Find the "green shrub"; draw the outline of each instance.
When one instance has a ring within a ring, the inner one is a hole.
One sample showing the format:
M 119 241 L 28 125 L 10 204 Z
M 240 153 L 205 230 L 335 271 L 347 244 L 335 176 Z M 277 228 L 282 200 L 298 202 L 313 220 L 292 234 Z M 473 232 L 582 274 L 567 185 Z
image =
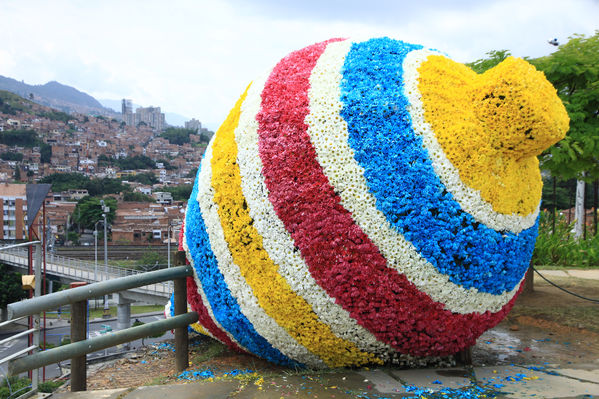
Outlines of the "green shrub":
M 582 239 L 576 240 L 572 232 L 574 227 L 573 224 L 568 224 L 563 216 L 558 215 L 555 225 L 555 231 L 552 231 L 552 217 L 550 213 L 542 211 L 539 226 L 539 233 L 533 255 L 532 262 L 535 265 L 546 265 L 568 267 L 580 267 L 599 266 L 599 235 L 592 236 L 588 235 L 586 239 Z
M 59 387 L 64 384 L 64 381 L 46 381 L 44 382 L 40 382 L 38 386 L 39 393 L 40 392 L 47 393 L 51 393 L 57 389 Z
M 0 399 L 13 399 L 18 397 L 29 390 L 30 390 L 29 386 L 31 385 L 31 381 L 27 378 L 19 378 L 14 376 L 7 378 L 3 379 L 0 384 Z

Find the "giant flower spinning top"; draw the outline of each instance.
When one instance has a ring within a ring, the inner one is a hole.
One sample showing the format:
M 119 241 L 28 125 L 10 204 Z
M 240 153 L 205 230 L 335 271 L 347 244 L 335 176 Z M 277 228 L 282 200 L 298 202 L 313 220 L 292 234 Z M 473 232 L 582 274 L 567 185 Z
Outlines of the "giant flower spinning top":
M 478 336 L 501 321 L 514 302 L 534 248 L 542 185 L 536 155 L 566 135 L 568 116 L 554 89 L 539 72 L 523 60 L 510 58 L 480 76 L 438 52 L 384 37 L 361 42 L 335 39 L 294 51 L 246 89 L 206 149 L 188 205 L 181 240 L 195 274 L 187 300 L 200 317 L 201 331 L 237 349 L 249 352 L 279 364 L 330 367 L 385 362 L 399 353 L 419 356 L 452 354 L 473 344 Z

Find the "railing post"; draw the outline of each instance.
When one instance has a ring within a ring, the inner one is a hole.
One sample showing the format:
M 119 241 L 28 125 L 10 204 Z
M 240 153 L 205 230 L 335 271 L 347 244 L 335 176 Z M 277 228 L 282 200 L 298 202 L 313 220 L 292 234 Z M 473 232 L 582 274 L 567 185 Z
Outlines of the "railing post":
M 188 348 L 188 327 L 186 326 L 175 329 L 175 367 L 177 372 L 181 372 L 187 369 L 189 363 Z M 186 278 L 174 279 L 174 311 L 176 315 L 187 313 L 187 299 Z M 175 259 L 175 265 L 185 265 L 185 254 L 183 251 L 179 251 Z
M 42 247 L 39 243 L 34 245 L 35 250 L 34 261 L 35 282 L 34 297 L 40 297 L 42 294 Z M 38 313 L 33 316 L 33 326 L 36 330 L 33 334 L 33 344 L 38 348 L 33 353 L 39 351 L 40 343 L 40 314 Z M 32 372 L 32 391 L 37 391 L 39 384 L 39 369 L 34 369 Z
M 86 339 L 87 315 L 87 300 L 76 302 L 71 305 L 71 342 L 81 341 Z M 86 390 L 86 355 L 71 358 L 71 391 L 73 392 Z M 75 282 L 70 285 L 71 288 L 85 285 L 88 283 L 82 282 Z

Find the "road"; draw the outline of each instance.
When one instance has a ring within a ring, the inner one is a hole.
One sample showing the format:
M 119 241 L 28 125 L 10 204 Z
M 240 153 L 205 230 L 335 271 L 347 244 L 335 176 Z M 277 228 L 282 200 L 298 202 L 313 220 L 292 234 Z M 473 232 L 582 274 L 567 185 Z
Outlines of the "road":
M 58 346 L 62 338 L 70 335 L 70 325 L 56 327 L 50 326 L 47 319 L 46 338 L 46 342 L 53 344 Z M 0 359 L 10 355 L 27 347 L 27 337 L 21 337 L 0 346 Z M 89 323 L 89 338 L 105 333 L 108 325 L 112 330 L 116 330 L 116 319 L 111 319 L 106 321 L 93 322 Z M 113 347 L 101 351 L 92 353 L 87 355 L 88 361 L 101 357 L 107 354 L 114 354 L 125 349 L 121 347 Z M 62 375 L 61 370 L 58 364 L 54 364 L 46 367 L 46 379 L 51 379 Z M 132 324 L 137 318 L 145 323 L 156 321 L 165 318 L 161 315 L 136 316 L 132 315 Z M 167 331 L 161 338 L 148 338 L 144 339 L 144 345 L 152 343 L 174 338 L 171 332 Z M 137 348 L 141 346 L 142 340 L 136 340 L 129 344 L 131 349 Z M 6 363 L 0 366 L 0 379 L 6 372 Z M 0 334 L 0 340 L 9 337 L 11 334 L 3 335 Z M 64 367 L 69 361 L 59 363 Z M 23 330 L 27 329 L 23 326 Z

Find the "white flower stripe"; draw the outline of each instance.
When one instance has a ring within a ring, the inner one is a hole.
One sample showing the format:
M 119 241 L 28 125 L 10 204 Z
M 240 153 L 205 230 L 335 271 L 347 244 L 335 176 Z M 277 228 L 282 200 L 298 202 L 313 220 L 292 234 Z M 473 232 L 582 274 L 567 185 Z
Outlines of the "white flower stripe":
M 468 186 L 461 180 L 459 171 L 450 161 L 440 145 L 432 128 L 426 120 L 421 95 L 418 89 L 419 68 L 429 55 L 440 55 L 440 53 L 430 50 L 416 50 L 409 53 L 406 57 L 403 64 L 404 74 L 405 94 L 409 101 L 408 109 L 411 116 L 414 132 L 421 136 L 436 174 L 464 211 L 472 215 L 475 220 L 497 231 L 509 231 L 516 234 L 535 225 L 540 209 L 540 203 L 533 213 L 523 216 L 516 214 L 505 214 L 494 211 L 493 206 L 482 198 L 480 191 Z
M 368 188 L 364 174 L 364 170 L 355 159 L 353 151 L 348 142 L 349 137 L 347 124 L 340 114 L 342 109 L 340 84 L 342 77 L 341 70 L 351 43 L 348 41 L 329 44 L 312 73 L 310 81 L 311 87 L 309 91 L 310 105 L 310 113 L 305 120 L 319 162 L 330 183 L 340 195 L 342 204 L 352 215 L 353 219 L 379 249 L 390 267 L 405 275 L 407 279 L 434 301 L 444 304 L 445 308 L 455 313 L 466 314 L 474 312 L 483 313 L 487 311 L 497 312 L 516 294 L 517 287 L 511 291 L 498 295 L 481 292 L 474 288 L 467 289 L 450 281 L 448 276 L 439 272 L 436 268 L 419 254 L 415 247 L 391 226 L 383 213 L 376 208 L 376 200 Z
M 212 250 L 217 260 L 218 267 L 231 294 L 236 300 L 242 313 L 253 326 L 256 332 L 287 357 L 312 367 L 325 368 L 325 364 L 321 359 L 295 340 L 283 327 L 279 326 L 273 318 L 268 315 L 260 305 L 251 288 L 246 282 L 238 266 L 234 261 L 225 238 L 218 211 L 218 205 L 214 199 L 214 189 L 211 185 L 212 173 L 210 161 L 212 157 L 212 150 L 204 156 L 208 161 L 208 167 L 202 169 L 198 178 L 198 186 L 205 188 L 198 192 L 197 199 L 209 238 Z
M 268 198 L 268 191 L 262 171 L 263 167 L 258 151 L 258 123 L 255 118 L 261 107 L 261 92 L 269 73 L 254 81 L 241 108 L 240 121 L 235 133 L 238 150 L 237 160 L 241 173 L 241 187 L 248 206 L 249 213 L 253 220 L 253 225 L 262 237 L 262 243 L 272 260 L 278 267 L 279 274 L 284 278 L 295 293 L 305 299 L 318 317 L 320 321 L 328 325 L 335 336 L 353 343 L 362 351 L 373 353 L 386 362 L 390 353 L 395 352 L 391 347 L 377 340 L 375 336 L 360 325 L 317 284 L 300 254 L 295 249 L 294 241 L 282 222 Z
M 242 345 L 224 328 L 220 324 L 214 315 L 212 308 L 203 289 L 202 283 L 197 275 L 193 257 L 191 254 L 187 244 L 187 230 L 189 221 L 187 219 L 187 209 L 186 212 L 186 221 L 184 225 L 184 232 L 183 247 L 186 253 L 187 258 L 192 267 L 194 280 L 195 280 L 198 292 L 202 301 L 210 317 L 216 326 L 227 335 L 232 342 L 233 342 L 246 352 L 251 353 L 249 350 Z M 200 166 L 200 174 L 211 166 L 210 162 L 214 137 L 213 137 L 206 149 L 205 153 Z M 201 178 L 198 175 L 198 180 Z M 190 201 L 194 200 L 192 197 Z M 212 335 L 213 338 L 218 339 Z

